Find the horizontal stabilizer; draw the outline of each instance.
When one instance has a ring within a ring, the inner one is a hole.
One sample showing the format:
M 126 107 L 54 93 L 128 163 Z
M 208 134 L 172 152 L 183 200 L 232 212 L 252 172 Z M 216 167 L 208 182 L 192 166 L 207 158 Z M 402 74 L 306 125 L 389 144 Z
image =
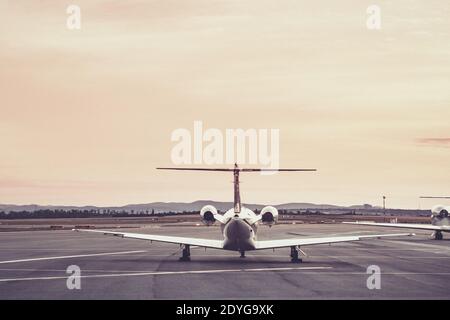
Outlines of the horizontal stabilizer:
M 155 169 L 162 170 L 168 170 L 191 171 L 207 171 L 230 172 L 265 172 L 263 171 L 272 172 L 285 172 L 306 171 L 317 171 L 317 169 L 306 169 L 294 168 L 290 169 L 286 169 L 256 168 L 193 168 L 173 167 L 159 167 Z

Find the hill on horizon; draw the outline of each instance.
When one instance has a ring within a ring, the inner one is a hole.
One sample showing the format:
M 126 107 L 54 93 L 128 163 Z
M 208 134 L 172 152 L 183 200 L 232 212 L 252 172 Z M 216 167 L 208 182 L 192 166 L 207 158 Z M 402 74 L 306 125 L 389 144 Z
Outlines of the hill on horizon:
M 155 213 L 168 212 L 199 211 L 204 206 L 209 204 L 214 206 L 220 211 L 225 211 L 233 207 L 233 202 L 225 202 L 205 200 L 198 200 L 193 202 L 155 202 L 140 204 L 129 204 L 122 206 L 93 206 L 89 205 L 83 206 L 45 205 L 30 204 L 28 205 L 0 204 L 0 211 L 6 212 L 17 211 L 27 211 L 50 210 L 109 210 L 133 212 L 139 212 L 154 211 Z M 300 203 L 292 202 L 290 203 L 286 203 L 274 205 L 278 210 L 293 210 L 297 209 L 301 210 L 310 209 L 314 210 L 335 209 L 349 209 L 353 210 L 360 209 L 369 209 L 367 208 L 379 209 L 378 207 L 374 207 L 367 205 L 342 206 L 326 204 Z M 267 205 L 259 204 L 243 204 L 251 210 L 260 210 Z

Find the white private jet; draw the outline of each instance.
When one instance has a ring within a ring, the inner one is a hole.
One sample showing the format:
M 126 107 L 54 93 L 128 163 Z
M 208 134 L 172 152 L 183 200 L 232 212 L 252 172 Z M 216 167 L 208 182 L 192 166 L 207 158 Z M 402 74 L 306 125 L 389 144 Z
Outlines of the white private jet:
M 431 224 L 419 224 L 397 223 L 386 223 L 364 222 L 342 222 L 345 224 L 365 225 L 368 226 L 381 227 L 404 228 L 408 229 L 427 230 L 434 231 L 430 236 L 436 240 L 443 240 L 443 232 L 450 232 L 450 222 L 449 218 L 450 206 L 436 205 L 431 210 Z M 450 197 L 420 197 L 423 198 L 441 198 L 450 199 Z
M 215 223 L 216 221 L 220 223 L 223 236 L 223 240 L 217 240 L 194 238 L 170 236 L 130 233 L 111 231 L 80 229 L 74 229 L 74 231 L 96 232 L 102 234 L 134 239 L 178 244 L 183 248 L 182 252 L 181 261 L 190 261 L 190 246 L 227 250 L 240 252 L 242 258 L 247 251 L 291 247 L 290 257 L 292 262 L 302 262 L 299 258 L 300 247 L 308 245 L 325 244 L 363 240 L 365 239 L 400 236 L 412 236 L 412 233 L 367 235 L 352 235 L 325 237 L 292 238 L 279 240 L 257 240 L 257 227 L 258 223 L 271 226 L 277 222 L 278 218 L 278 213 L 277 209 L 271 206 L 267 206 L 262 209 L 260 214 L 256 214 L 251 210 L 241 205 L 239 185 L 239 173 L 244 172 L 281 171 L 317 171 L 314 169 L 252 169 L 238 168 L 237 163 L 233 169 L 187 168 L 156 168 L 163 170 L 185 170 L 208 171 L 233 172 L 234 178 L 234 207 L 223 214 L 219 214 L 216 208 L 210 205 L 206 205 L 201 209 L 200 214 L 201 219 L 204 224 L 209 226 Z

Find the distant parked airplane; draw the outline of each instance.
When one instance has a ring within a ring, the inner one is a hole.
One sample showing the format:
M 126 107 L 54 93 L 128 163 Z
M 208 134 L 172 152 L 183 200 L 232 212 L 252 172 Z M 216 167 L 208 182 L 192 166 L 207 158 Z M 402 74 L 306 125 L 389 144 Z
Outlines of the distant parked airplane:
M 430 236 L 436 240 L 443 240 L 443 232 L 450 232 L 450 222 L 449 218 L 450 206 L 436 205 L 431 210 L 431 224 L 418 224 L 396 223 L 383 223 L 361 222 L 342 222 L 348 224 L 364 225 L 368 226 L 383 227 L 402 228 L 424 230 L 429 230 L 434 232 Z M 450 199 L 450 197 L 437 197 L 423 196 L 419 198 L 426 199 Z

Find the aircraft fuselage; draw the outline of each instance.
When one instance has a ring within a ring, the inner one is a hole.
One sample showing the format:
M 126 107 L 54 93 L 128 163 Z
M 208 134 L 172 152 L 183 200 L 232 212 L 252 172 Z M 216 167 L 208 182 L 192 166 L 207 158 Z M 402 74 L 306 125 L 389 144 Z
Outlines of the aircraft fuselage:
M 223 224 L 222 230 L 224 238 L 224 249 L 228 250 L 239 251 L 246 251 L 255 250 L 255 245 L 257 228 L 256 224 L 251 225 L 245 220 L 241 218 L 237 217 L 232 217 L 224 226 Z

